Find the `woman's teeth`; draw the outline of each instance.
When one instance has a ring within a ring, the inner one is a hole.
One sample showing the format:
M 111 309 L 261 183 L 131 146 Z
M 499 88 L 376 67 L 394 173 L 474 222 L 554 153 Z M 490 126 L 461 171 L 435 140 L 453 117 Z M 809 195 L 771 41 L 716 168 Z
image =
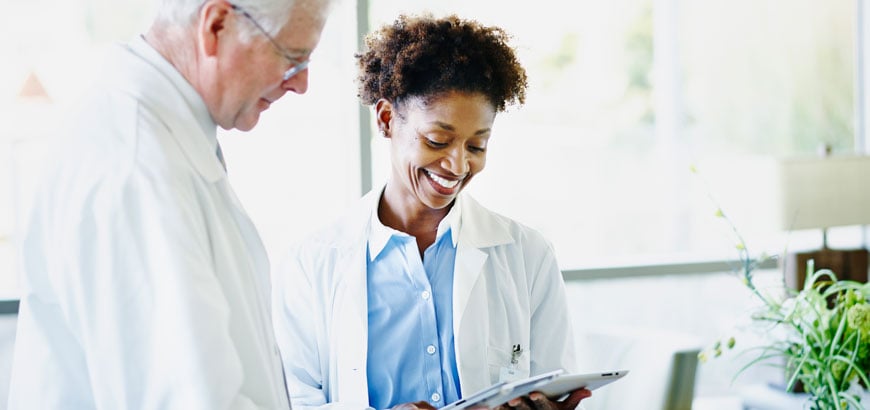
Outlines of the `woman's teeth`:
M 457 185 L 461 180 L 450 180 L 443 178 L 428 171 L 426 171 L 427 175 L 434 181 L 438 184 L 447 189 L 451 189 Z

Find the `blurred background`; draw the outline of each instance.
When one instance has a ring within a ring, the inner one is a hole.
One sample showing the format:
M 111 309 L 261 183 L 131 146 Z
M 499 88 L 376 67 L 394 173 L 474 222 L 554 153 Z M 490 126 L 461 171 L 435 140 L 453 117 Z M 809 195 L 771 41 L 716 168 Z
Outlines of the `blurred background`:
M 309 91 L 304 97 L 291 94 L 271 106 L 253 132 L 219 131 L 232 184 L 257 225 L 274 264 L 288 245 L 337 216 L 362 194 L 382 183 L 388 172 L 387 144 L 373 133 L 370 111 L 356 100 L 354 55 L 364 33 L 394 20 L 400 12 L 454 14 L 504 28 L 510 34 L 531 80 L 526 103 L 497 117 L 485 170 L 468 189 L 486 206 L 537 229 L 552 241 L 566 278 L 576 332 L 590 371 L 601 345 L 590 334 L 617 334 L 668 357 L 667 364 L 636 365 L 631 376 L 661 384 L 647 387 L 669 397 L 689 394 L 682 404 L 664 404 L 658 408 L 746 408 L 747 388 L 782 382 L 778 369 L 751 369 L 735 379 L 736 372 L 752 357 L 728 353 L 709 362 L 682 367 L 672 355 L 704 348 L 719 339 L 735 336 L 738 348 L 751 346 L 765 336 L 749 323 L 749 313 L 758 306 L 733 270 L 738 267 L 735 232 L 715 212 L 721 208 L 728 214 L 754 256 L 820 247 L 821 229 L 790 231 L 779 224 L 774 198 L 779 188 L 770 164 L 784 157 L 817 156 L 826 145 L 833 155 L 864 154 L 864 7 L 861 0 L 653 0 L 573 1 L 567 9 L 563 1 L 445 0 L 337 0 L 319 46 L 311 58 Z M 53 144 L 52 129 L 90 84 L 108 47 L 144 32 L 155 12 L 152 0 L 0 0 L 0 170 L 0 297 L 15 302 L 18 284 L 15 250 L 48 147 Z M 858 225 L 829 229 L 827 239 L 831 247 L 866 248 L 866 228 Z M 782 271 L 774 259 L 757 272 L 763 286 L 781 285 Z M 11 348 L 14 315 L 9 315 L 10 330 L 0 344 Z M 643 368 L 661 368 L 663 377 L 644 376 Z M 601 404 L 608 390 L 618 393 L 620 382 L 601 390 Z M 0 394 L 8 389 L 8 375 L 0 376 Z M 673 392 L 674 385 L 683 385 L 689 392 Z

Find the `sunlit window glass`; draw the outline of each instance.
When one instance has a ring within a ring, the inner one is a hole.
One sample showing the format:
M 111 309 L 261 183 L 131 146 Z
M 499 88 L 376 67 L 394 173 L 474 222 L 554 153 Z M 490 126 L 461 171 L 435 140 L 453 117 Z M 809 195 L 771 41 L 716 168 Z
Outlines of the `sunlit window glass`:
M 772 187 L 756 176 L 758 158 L 814 153 L 824 143 L 841 153 L 853 150 L 854 2 L 842 0 L 830 2 L 765 0 L 707 1 L 699 3 L 658 0 L 581 1 L 572 3 L 577 12 L 559 13 L 560 3 L 546 0 L 531 7 L 512 8 L 495 1 L 403 1 L 372 1 L 372 25 L 392 20 L 399 11 L 453 13 L 503 27 L 511 33 L 530 78 L 528 103 L 496 118 L 486 169 L 468 189 L 487 205 L 542 231 L 554 244 L 563 268 L 572 268 L 732 257 L 704 187 L 688 169 L 695 164 L 716 182 L 709 186 L 736 215 L 749 215 L 740 221 L 758 242 L 775 244 L 781 237 L 764 224 L 767 215 L 755 203 L 731 199 L 763 198 Z M 388 162 L 383 144 L 375 138 L 375 175 L 384 178 Z

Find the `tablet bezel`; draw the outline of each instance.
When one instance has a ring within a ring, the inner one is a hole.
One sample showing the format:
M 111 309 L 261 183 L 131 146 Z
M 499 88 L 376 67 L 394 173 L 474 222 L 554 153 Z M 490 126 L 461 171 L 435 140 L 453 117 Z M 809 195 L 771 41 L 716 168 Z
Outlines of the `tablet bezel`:
M 624 369 L 612 371 L 595 373 L 575 374 L 565 374 L 561 375 L 547 384 L 542 386 L 537 390 L 545 395 L 552 400 L 557 400 L 562 398 L 569 393 L 579 389 L 585 388 L 591 391 L 620 379 L 630 372 Z

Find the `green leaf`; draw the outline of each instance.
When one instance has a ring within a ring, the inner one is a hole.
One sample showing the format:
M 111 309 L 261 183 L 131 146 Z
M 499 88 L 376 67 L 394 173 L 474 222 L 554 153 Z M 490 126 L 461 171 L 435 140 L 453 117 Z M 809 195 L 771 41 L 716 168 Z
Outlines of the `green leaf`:
M 837 331 L 834 337 L 830 343 L 829 355 L 834 355 L 838 346 L 838 344 L 845 330 L 847 320 L 846 315 L 842 315 Z
M 838 390 L 836 386 L 832 376 L 829 372 L 825 372 L 825 381 L 827 382 L 827 386 L 831 394 L 831 398 L 833 398 L 835 407 L 838 410 L 843 410 L 838 399 L 840 395 L 839 388 Z
M 801 374 L 800 369 L 803 365 L 808 359 L 808 356 L 804 356 L 801 360 L 798 366 L 796 366 L 796 369 L 792 375 L 788 380 L 786 389 L 790 391 L 792 390 L 797 380 L 799 375 Z
M 850 404 L 850 406 L 855 408 L 856 409 L 863 409 L 864 407 L 856 398 L 854 395 L 845 393 L 846 392 L 841 392 L 839 398 L 840 398 L 846 401 Z

